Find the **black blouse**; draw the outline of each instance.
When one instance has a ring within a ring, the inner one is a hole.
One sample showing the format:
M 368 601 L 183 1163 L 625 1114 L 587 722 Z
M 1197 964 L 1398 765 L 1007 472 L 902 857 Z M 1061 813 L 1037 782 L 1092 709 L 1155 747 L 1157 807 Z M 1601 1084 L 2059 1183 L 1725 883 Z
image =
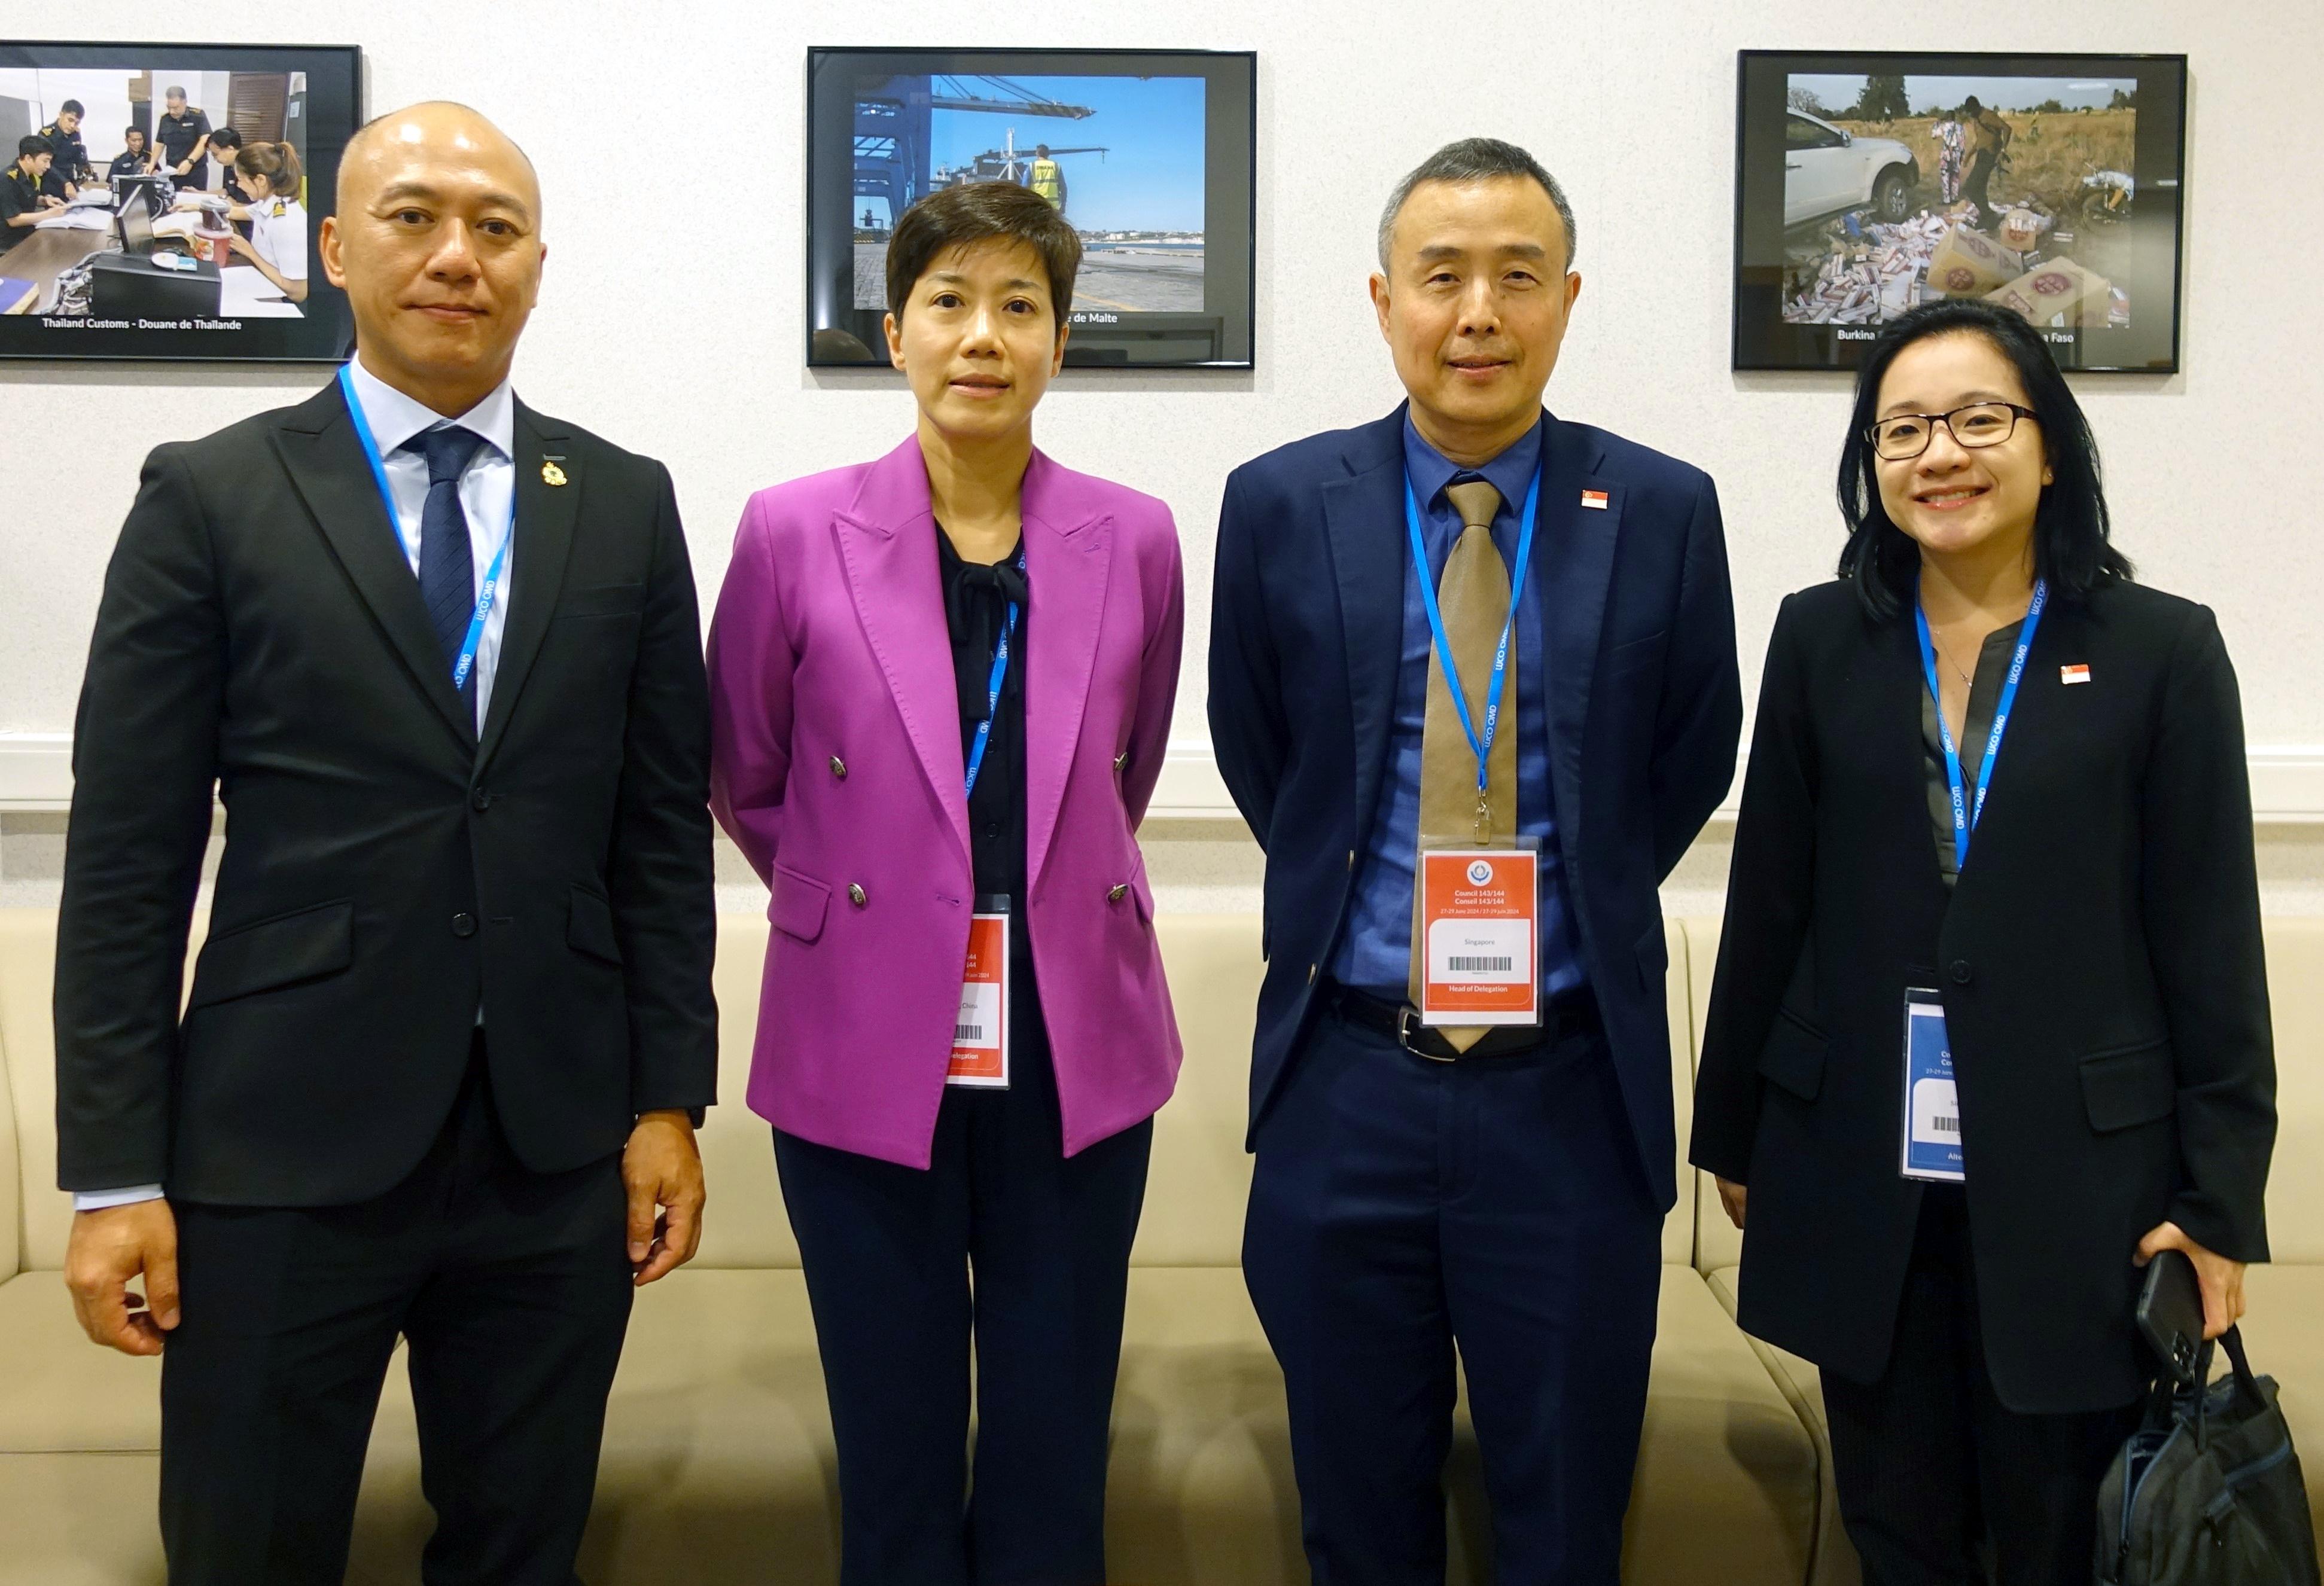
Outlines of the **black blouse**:
M 968 800 L 973 886 L 979 899 L 996 895 L 1010 899 L 1012 973 L 1028 962 L 1023 903 L 1027 845 L 1024 705 L 1029 590 L 1014 549 L 1001 562 L 989 566 L 963 560 L 939 524 L 936 537 L 941 580 L 959 701 L 964 768 L 973 752 L 978 726 L 986 718 L 991 671 L 1010 599 L 1019 604 L 1019 620 L 1010 647 L 1010 663 L 977 782 Z
M 1990 633 L 1982 645 L 1969 694 L 1963 742 L 1957 744 L 1966 794 L 1974 807 L 1975 790 L 1995 715 L 2023 624 L 2021 621 Z M 1957 882 L 1959 871 L 1949 775 L 1946 768 L 1935 701 L 1923 686 L 1922 721 L 1928 803 L 1943 882 L 1949 892 Z

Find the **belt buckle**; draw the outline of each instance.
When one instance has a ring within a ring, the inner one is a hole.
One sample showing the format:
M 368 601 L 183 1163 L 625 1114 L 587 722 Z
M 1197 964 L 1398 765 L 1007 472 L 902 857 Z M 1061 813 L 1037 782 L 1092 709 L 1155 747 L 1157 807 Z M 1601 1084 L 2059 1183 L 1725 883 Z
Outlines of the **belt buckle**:
M 1397 1037 L 1398 1043 L 1408 1054 L 1427 1061 L 1442 1064 L 1452 1064 L 1459 1060 L 1458 1056 L 1442 1056 L 1420 1050 L 1411 1043 L 1415 1031 L 1426 1028 L 1417 1025 L 1418 1010 L 1407 1003 L 1399 1008 L 1397 1024 Z

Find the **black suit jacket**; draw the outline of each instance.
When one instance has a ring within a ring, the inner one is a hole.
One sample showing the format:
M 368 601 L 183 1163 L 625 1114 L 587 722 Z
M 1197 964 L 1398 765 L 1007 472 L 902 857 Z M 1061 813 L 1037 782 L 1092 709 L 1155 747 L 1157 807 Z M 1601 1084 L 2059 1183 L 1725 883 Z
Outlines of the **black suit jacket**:
M 2243 734 L 2235 675 L 2209 610 L 2136 585 L 2107 583 L 2083 603 L 2053 602 L 2041 623 L 1963 875 L 1947 897 L 1925 795 L 1920 660 L 1912 617 L 1870 622 L 1849 585 L 1835 582 L 1786 600 L 1770 646 L 1734 854 L 1725 926 L 1698 1075 L 1692 1160 L 1750 1189 L 1738 1318 L 1748 1332 L 1866 1383 L 1885 1371 L 1923 1191 L 1900 1175 L 1905 989 L 1941 991 L 1957 1071 L 1984 1351 L 2003 1402 L 2021 1412 L 2093 1411 L 2135 1398 L 2148 1374 L 2134 1330 L 2136 1241 L 2166 1218 L 2222 1256 L 2266 1259 L 2263 1194 L 2274 1130 L 2273 1055 Z M 2088 666 L 2089 682 L 2067 685 L 2061 668 Z
M 1657 887 L 1728 790 L 1742 715 L 1721 520 L 1711 480 L 1696 468 L 1604 431 L 1544 415 L 1545 480 L 1532 568 L 1543 597 L 1554 808 L 1578 943 L 1608 1032 L 1646 1182 L 1665 1207 L 1675 1195 L 1664 934 Z M 1310 438 L 1245 464 L 1228 479 L 1220 524 L 1210 666 L 1209 723 L 1221 774 L 1267 856 L 1264 929 L 1269 964 L 1259 1002 L 1252 1084 L 1254 1133 L 1314 1007 L 1314 991 L 1343 929 L 1388 768 L 1409 554 L 1403 500 L 1404 409 L 1368 426 Z M 1582 505 L 1584 488 L 1607 493 L 1603 510 Z
M 79 706 L 55 994 L 60 1185 L 90 1190 L 160 1181 L 180 1200 L 254 1205 L 344 1204 L 383 1193 L 415 1166 L 450 1111 L 483 1008 L 493 1096 L 510 1145 L 534 1171 L 573 1168 L 621 1148 L 636 1111 L 710 1103 L 716 1065 L 707 710 L 695 588 L 669 480 L 661 466 L 517 405 L 514 572 L 503 642 L 482 739 L 460 698 L 336 383 L 305 403 L 152 452 L 108 571 Z M 181 1021 L 182 961 L 216 787 L 228 823 L 207 938 Z M 568 483 L 543 480 L 553 457 Z

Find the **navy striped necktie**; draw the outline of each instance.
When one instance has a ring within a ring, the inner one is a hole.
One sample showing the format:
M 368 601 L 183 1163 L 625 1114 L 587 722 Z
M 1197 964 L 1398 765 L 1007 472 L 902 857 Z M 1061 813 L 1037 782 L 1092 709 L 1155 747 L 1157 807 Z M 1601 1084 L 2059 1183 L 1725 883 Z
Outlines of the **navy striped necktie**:
M 469 526 L 459 498 L 459 482 L 484 441 L 481 436 L 458 425 L 435 427 L 406 442 L 401 449 L 423 456 L 429 468 L 429 487 L 422 513 L 419 575 L 423 603 L 444 654 L 447 674 L 457 662 L 473 615 L 476 595 Z M 463 696 L 475 687 L 475 676 L 472 668 Z

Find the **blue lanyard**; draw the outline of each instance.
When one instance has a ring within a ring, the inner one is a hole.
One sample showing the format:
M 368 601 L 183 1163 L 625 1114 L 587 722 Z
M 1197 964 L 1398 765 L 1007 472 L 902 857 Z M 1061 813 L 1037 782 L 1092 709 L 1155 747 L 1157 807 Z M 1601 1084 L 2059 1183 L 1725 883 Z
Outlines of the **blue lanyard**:
M 2007 678 L 2000 696 L 1980 768 L 1973 805 L 1967 797 L 1959 752 L 1943 711 L 1932 634 L 1923 609 L 1916 600 L 1915 619 L 1925 681 L 1936 707 L 1938 727 L 1947 770 L 1954 828 L 1956 872 L 1965 868 L 1972 832 L 1981 814 L 2006 727 L 2047 599 L 2046 581 L 2037 580 Z
M 513 532 L 516 497 L 512 490 L 508 524 L 488 566 L 460 651 L 453 667 L 452 682 L 456 692 L 464 690 L 475 664 L 488 618 L 495 604 L 503 569 Z M 359 440 L 392 524 L 407 558 L 416 561 L 420 553 L 404 537 L 398 509 L 377 444 L 353 384 L 351 363 L 340 366 L 339 382 Z
M 1542 473 L 1538 467 L 1524 504 L 1508 613 L 1498 646 L 1489 683 L 1483 731 L 1481 736 L 1473 723 L 1442 616 L 1435 583 L 1429 567 L 1417 502 L 1408 474 L 1406 480 L 1406 503 L 1411 548 L 1428 622 L 1459 719 L 1478 762 L 1477 787 L 1480 801 L 1488 790 L 1489 759 L 1502 703 L 1512 635 L 1530 562 L 1530 549 L 1536 528 Z
M 979 723 L 966 763 L 964 798 L 973 795 L 988 749 L 991 733 L 1010 663 L 1011 645 L 1021 613 L 1017 601 L 1009 601 L 1004 627 L 999 641 L 988 682 L 988 707 L 986 716 Z M 1020 574 L 1026 570 L 1026 558 L 1021 545 L 1014 564 Z

